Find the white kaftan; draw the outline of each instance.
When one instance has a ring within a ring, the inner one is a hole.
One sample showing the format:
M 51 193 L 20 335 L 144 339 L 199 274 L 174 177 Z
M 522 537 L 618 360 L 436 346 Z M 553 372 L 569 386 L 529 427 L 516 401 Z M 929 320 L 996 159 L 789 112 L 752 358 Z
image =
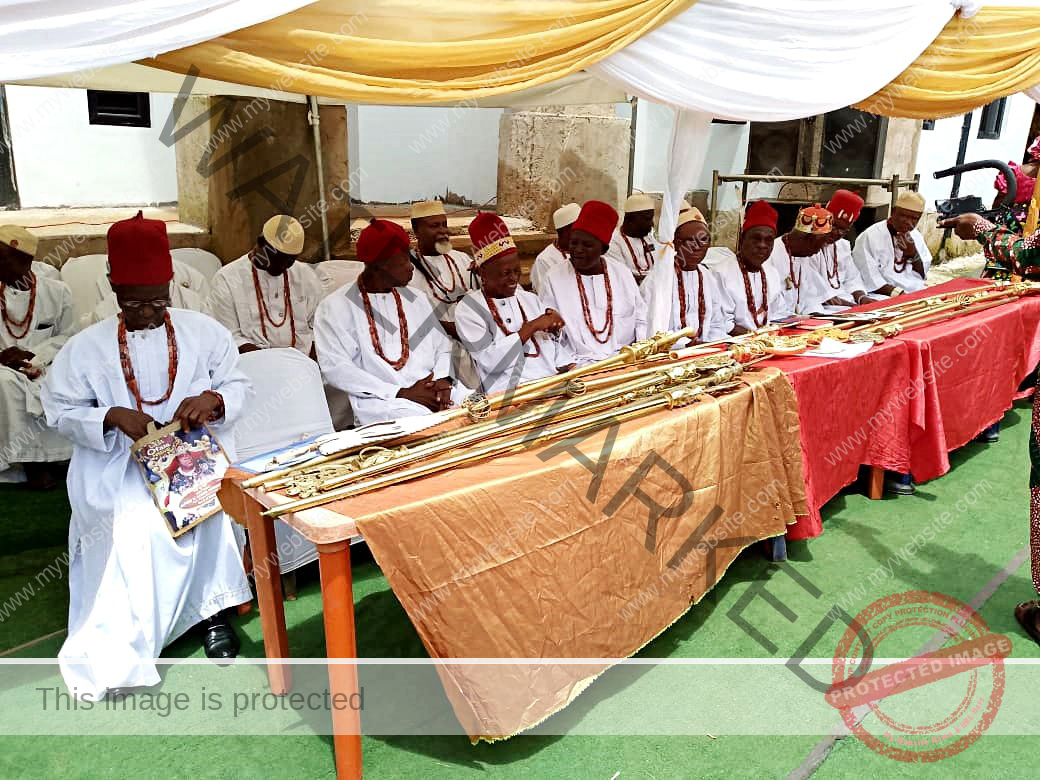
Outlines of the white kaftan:
M 661 245 L 655 240 L 652 233 L 643 239 L 624 235 L 619 227 L 614 230 L 608 249 L 604 255 L 608 259 L 619 263 L 628 269 L 639 281 L 647 274 L 652 267 Z
M 841 239 L 833 244 L 826 246 L 819 252 L 807 258 L 808 264 L 818 276 L 822 276 L 827 284 L 829 298 L 837 297 L 854 302 L 854 292 L 868 292 L 854 262 L 850 243 L 845 239 Z
M 682 275 L 685 302 L 686 324 L 690 327 L 700 327 L 701 331 L 698 341 L 703 342 L 719 340 L 727 337 L 734 326 L 733 313 L 726 304 L 720 282 L 714 272 L 699 266 L 697 269 L 678 271 Z M 639 287 L 648 309 L 653 310 L 655 297 L 668 296 L 671 300 L 668 331 L 682 330 L 681 308 L 677 271 L 664 277 L 649 276 Z M 704 323 L 699 321 L 699 299 L 703 280 L 704 311 Z M 689 339 L 684 339 L 675 345 L 683 348 L 691 343 Z M 668 288 L 662 289 L 666 279 Z M 660 283 L 654 284 L 655 278 Z
M 413 268 L 413 274 L 408 286 L 423 293 L 427 297 L 440 321 L 454 322 L 454 305 L 461 297 L 474 288 L 470 270 L 473 263 L 472 258 L 464 252 L 453 250 L 447 255 L 427 255 L 422 258 L 422 263 L 430 278 L 417 266 Z M 414 267 L 419 253 L 414 250 L 411 254 Z
M 528 342 L 521 342 L 517 332 L 525 320 L 530 321 L 545 313 L 546 307 L 536 295 L 518 288 L 513 297 L 492 299 L 501 320 L 509 334 L 504 333 L 495 321 L 482 291 L 471 291 L 456 306 L 456 325 L 461 341 L 471 354 L 480 379 L 480 391 L 487 395 L 503 392 L 520 384 L 554 375 L 574 360 L 563 343 L 544 332 L 537 332 Z
M 857 236 L 852 254 L 858 270 L 865 284 L 867 292 L 872 292 L 888 284 L 907 292 L 915 292 L 925 288 L 925 278 L 916 273 L 909 262 L 904 270 L 897 272 L 895 266 L 896 260 L 902 258 L 902 250 L 895 247 L 894 238 L 888 227 L 887 220 L 873 224 Z M 912 229 L 910 234 L 922 263 L 926 278 L 932 261 L 932 257 L 922 235 L 917 229 Z
M 0 366 L 0 473 L 14 464 L 65 461 L 71 456 L 72 446 L 65 438 L 47 426 L 39 399 L 43 376 L 34 380 L 12 368 Z M 16 339 L 0 324 L 0 351 L 15 346 L 34 353 L 31 364 L 46 374 L 55 356 L 75 330 L 71 292 L 65 283 L 45 276 L 36 275 L 36 300 L 33 314 L 25 336 Z M 4 292 L 8 317 L 20 322 L 27 314 L 31 292 L 7 287 Z M 14 332 L 20 334 L 23 327 L 8 325 Z
M 49 422 L 75 443 L 68 478 L 68 489 L 72 511 L 69 539 L 70 612 L 67 638 L 59 654 L 62 675 L 70 691 L 79 696 L 102 697 L 110 688 L 155 685 L 160 678 L 153 661 L 167 644 L 205 618 L 252 598 L 230 520 L 221 512 L 174 540 L 156 507 L 138 465 L 130 457 L 131 440 L 117 429 L 104 430 L 103 420 L 111 407 L 136 408 L 121 369 L 117 332 L 118 318 L 112 317 L 75 335 L 57 356 L 43 385 L 42 400 Z M 181 401 L 209 389 L 223 395 L 226 417 L 210 427 L 232 460 L 235 456 L 233 424 L 252 388 L 237 368 L 238 352 L 228 331 L 206 315 L 184 310 L 170 309 L 178 350 L 178 359 L 172 394 L 166 402 L 142 408 L 159 423 L 169 422 Z M 129 354 L 143 399 L 161 398 L 168 386 L 168 348 L 165 328 L 128 332 Z
M 537 256 L 530 270 L 530 283 L 536 294 L 539 292 L 547 274 L 556 267 L 568 261 L 568 255 L 561 251 L 555 243 L 549 243 Z
M 546 307 L 555 309 L 564 320 L 563 345 L 574 355 L 574 360 L 579 366 L 612 356 L 625 346 L 642 337 L 646 328 L 646 307 L 632 274 L 627 268 L 606 258 L 606 274 L 588 275 L 578 274 L 570 263 L 556 267 L 545 279 L 544 290 L 538 297 Z M 613 328 L 604 337 L 604 344 L 598 341 L 586 323 L 578 285 L 584 289 L 592 325 L 598 331 L 602 331 L 607 322 L 607 301 L 605 275 L 609 275 L 613 305 Z
M 767 261 L 760 272 L 749 272 L 748 277 L 753 300 L 752 306 L 758 307 L 762 305 L 762 284 L 764 278 L 768 294 L 768 305 L 764 318 L 760 315 L 758 324 L 754 320 L 749 303 L 743 276 L 735 254 L 730 259 L 715 266 L 714 272 L 717 276 L 722 291 L 726 317 L 731 318 L 735 326 L 753 330 L 771 321 L 789 316 L 791 312 L 786 308 L 787 302 L 783 281 L 777 269 L 776 265 Z
M 775 238 L 773 251 L 765 264 L 776 269 L 783 285 L 785 298 L 782 310 L 775 315 L 771 312 L 771 318 L 780 319 L 794 314 L 805 315 L 820 310 L 824 301 L 831 298 L 825 276 L 814 267 L 809 257 L 791 256 L 782 240 L 782 235 Z
M 431 413 L 427 407 L 397 396 L 397 392 L 430 375 L 435 379 L 449 377 L 451 344 L 426 297 L 408 286 L 395 288 L 401 300 L 406 322 L 409 358 L 399 371 L 376 353 L 359 287 L 356 281 L 332 293 L 319 304 L 315 317 L 315 340 L 318 362 L 327 383 L 349 394 L 357 425 Z M 389 361 L 399 360 L 402 352 L 399 318 L 394 293 L 369 293 L 375 329 L 383 353 Z
M 295 348 L 308 355 L 313 341 L 313 322 L 316 308 L 323 296 L 322 284 L 309 264 L 297 261 L 288 269 L 289 289 L 292 306 L 292 318 L 286 316 L 285 279 L 283 275 L 273 276 L 260 268 L 256 271 L 268 318 L 262 326 L 252 271 L 253 265 L 247 254 L 222 267 L 211 280 L 211 290 L 206 303 L 206 312 L 231 331 L 237 347 L 250 343 L 262 348 L 273 347 L 291 347 L 293 325 L 297 336 Z M 282 323 L 276 327 L 272 321 Z
M 31 268 L 33 273 L 38 277 L 43 276 L 57 281 L 61 279 L 60 273 L 59 269 L 47 262 L 33 260 Z

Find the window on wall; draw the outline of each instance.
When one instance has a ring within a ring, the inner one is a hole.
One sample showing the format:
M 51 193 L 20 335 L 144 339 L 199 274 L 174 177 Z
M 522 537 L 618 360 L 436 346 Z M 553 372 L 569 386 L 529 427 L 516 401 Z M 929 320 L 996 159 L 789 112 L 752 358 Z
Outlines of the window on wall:
M 151 127 L 149 92 L 131 92 L 87 90 L 89 123 L 93 125 L 104 125 L 138 127 Z
M 1007 97 L 998 100 L 982 108 L 978 136 L 979 139 L 999 139 L 1001 134 L 1004 120 L 1005 106 Z

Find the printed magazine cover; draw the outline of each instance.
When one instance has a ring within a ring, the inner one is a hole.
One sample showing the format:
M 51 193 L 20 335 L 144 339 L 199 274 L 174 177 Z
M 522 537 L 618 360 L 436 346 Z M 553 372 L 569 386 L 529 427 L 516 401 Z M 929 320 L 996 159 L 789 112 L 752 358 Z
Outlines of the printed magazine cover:
M 131 447 L 132 455 L 141 467 L 150 492 L 172 535 L 176 538 L 221 510 L 217 495 L 222 478 L 229 465 L 229 461 L 222 447 L 206 426 L 184 433 L 179 422 L 174 422 L 145 436 Z

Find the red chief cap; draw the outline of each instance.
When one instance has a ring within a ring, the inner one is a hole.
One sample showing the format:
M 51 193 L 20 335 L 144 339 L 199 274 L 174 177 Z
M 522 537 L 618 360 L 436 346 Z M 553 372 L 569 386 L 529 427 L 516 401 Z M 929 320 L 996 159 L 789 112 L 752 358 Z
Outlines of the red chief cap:
M 833 218 L 831 212 L 823 208 L 818 204 L 800 209 L 793 229 L 794 231 L 814 235 L 826 235 L 831 233 L 833 226 Z
M 595 200 L 590 200 L 583 205 L 577 219 L 572 226 L 572 231 L 583 231 L 595 237 L 605 244 L 609 245 L 614 230 L 618 222 L 618 215 L 615 209 L 606 202 Z
M 745 232 L 756 227 L 768 227 L 775 231 L 777 227 L 778 217 L 778 212 L 762 199 L 754 202 L 747 206 L 741 232 Z
M 160 220 L 145 219 L 140 210 L 135 217 L 112 224 L 107 233 L 107 249 L 111 283 L 119 285 L 140 285 L 144 286 L 159 285 L 170 282 L 174 275 L 166 224 Z
M 832 196 L 825 208 L 836 218 L 851 223 L 858 219 L 864 202 L 863 198 L 854 192 L 840 188 Z
M 379 219 L 372 219 L 369 225 L 362 230 L 357 240 L 356 249 L 356 256 L 359 261 L 368 264 L 385 260 L 401 250 L 408 251 L 410 246 L 410 242 L 407 232 L 399 225 L 390 221 Z
M 475 261 L 478 267 L 494 259 L 517 251 L 515 243 L 504 221 L 496 214 L 492 212 L 479 212 L 469 225 L 468 230 L 473 245 Z

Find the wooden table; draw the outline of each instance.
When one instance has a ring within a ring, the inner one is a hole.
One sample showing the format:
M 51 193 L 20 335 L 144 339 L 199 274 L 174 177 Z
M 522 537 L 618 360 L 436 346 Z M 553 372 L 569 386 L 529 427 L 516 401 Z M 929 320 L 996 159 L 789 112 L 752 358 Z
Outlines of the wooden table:
M 290 658 L 274 520 L 261 515 L 267 507 L 258 500 L 254 491 L 244 489 L 240 483 L 252 474 L 234 469 L 227 472 L 218 496 L 225 512 L 248 529 L 255 582 L 271 690 L 278 695 L 288 694 L 293 686 L 291 668 L 282 660 Z M 319 508 L 281 518 L 318 548 L 327 658 L 332 659 L 357 658 L 350 553 L 351 539 L 358 534 L 354 521 Z M 333 707 L 331 712 L 337 776 L 341 780 L 353 780 L 362 776 L 362 758 L 360 712 L 349 707 L 340 709 Z M 359 691 L 356 664 L 329 663 L 329 692 L 350 695 Z M 271 505 L 278 503 L 265 496 Z

